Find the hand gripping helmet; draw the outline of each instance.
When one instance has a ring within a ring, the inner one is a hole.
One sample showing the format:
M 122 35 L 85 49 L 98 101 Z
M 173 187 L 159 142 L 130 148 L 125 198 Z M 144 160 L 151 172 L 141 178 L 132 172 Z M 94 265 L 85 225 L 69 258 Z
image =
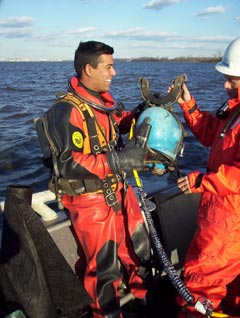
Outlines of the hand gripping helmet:
M 150 107 L 141 113 L 137 121 L 136 128 L 136 132 L 138 131 L 141 124 L 148 118 L 148 121 L 151 126 L 151 128 L 147 144 L 147 154 L 144 160 L 145 164 L 150 168 L 154 169 L 157 174 L 163 174 L 170 170 L 174 170 L 176 167 L 176 158 L 179 152 L 183 150 L 183 139 L 185 135 L 184 129 L 180 121 L 173 112 L 171 112 L 164 108 L 160 107 Z
M 226 75 L 235 76 L 236 76 L 240 77 L 240 37 L 238 37 L 229 44 L 225 51 L 221 62 L 217 63 L 215 67 L 217 71 Z

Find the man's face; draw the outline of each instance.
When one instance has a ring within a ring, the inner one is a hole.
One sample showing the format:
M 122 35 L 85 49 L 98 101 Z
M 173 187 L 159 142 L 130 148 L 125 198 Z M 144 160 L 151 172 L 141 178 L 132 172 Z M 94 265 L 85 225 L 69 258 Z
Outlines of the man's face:
M 224 87 L 226 90 L 230 98 L 238 98 L 238 89 L 240 86 L 240 77 L 227 75 L 223 75 L 225 76 L 225 80 Z
M 96 68 L 91 67 L 91 89 L 97 92 L 105 92 L 110 90 L 111 83 L 112 77 L 116 76 L 116 72 L 114 68 L 114 65 L 113 56 L 109 54 L 102 54 L 99 58 L 99 62 Z

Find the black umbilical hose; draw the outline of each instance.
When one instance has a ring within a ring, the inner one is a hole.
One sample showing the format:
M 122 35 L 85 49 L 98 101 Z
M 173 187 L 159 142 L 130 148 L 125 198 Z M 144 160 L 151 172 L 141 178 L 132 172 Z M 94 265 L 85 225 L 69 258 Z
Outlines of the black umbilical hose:
M 151 214 L 146 205 L 145 197 L 144 196 L 143 189 L 140 187 L 138 187 L 138 192 L 140 200 L 142 210 L 143 210 L 147 223 L 150 235 L 152 240 L 153 246 L 163 266 L 164 271 L 166 272 L 169 277 L 170 280 L 178 292 L 183 298 L 187 303 L 193 304 L 194 297 L 183 283 L 179 277 L 173 265 L 169 259 L 168 256 L 163 248 L 163 247 L 158 236 Z
M 171 262 L 163 247 L 159 238 L 152 218 L 151 213 L 147 207 L 142 185 L 141 181 L 138 177 L 137 172 L 134 173 L 135 178 L 142 210 L 145 216 L 153 246 L 162 264 L 164 270 L 168 276 L 171 282 L 181 297 L 185 300 L 187 304 L 186 306 L 191 306 L 195 308 L 195 310 L 199 312 L 209 318 L 213 316 L 212 315 L 213 308 L 212 303 L 207 299 L 203 297 L 198 299 L 196 302 L 194 299 L 194 297 L 179 277 L 175 268 Z
M 184 299 L 188 303 L 193 303 L 194 297 L 183 283 L 179 277 L 175 269 L 164 250 L 159 238 L 152 218 L 151 213 L 147 207 L 144 195 L 142 183 L 140 179 L 136 170 L 133 170 L 133 173 L 138 190 L 139 197 L 142 209 L 146 219 L 153 245 L 166 273 L 167 273 L 172 283 L 175 287 L 178 292 Z M 136 143 L 139 147 L 144 148 L 146 147 L 149 136 L 151 131 L 150 118 L 146 118 L 140 126 L 138 133 L 136 137 Z
M 176 270 L 168 256 L 165 251 L 158 236 L 151 214 L 147 206 L 143 190 L 143 186 L 138 174 L 137 170 L 133 169 L 133 173 L 135 180 L 141 205 L 141 208 L 145 216 L 153 246 L 159 258 L 164 270 L 168 276 L 173 285 L 182 298 L 186 301 L 187 305 L 192 306 L 199 312 L 203 314 L 207 314 L 207 317 L 211 317 L 212 308 L 212 304 L 209 300 L 205 298 L 199 299 L 194 303 L 194 297 L 188 289 L 184 284 L 178 275 Z M 146 118 L 140 126 L 138 133 L 136 137 L 136 143 L 139 147 L 144 148 L 146 147 L 150 132 L 151 128 L 150 122 L 150 118 Z M 180 173 L 178 169 L 177 170 L 178 177 L 180 177 Z

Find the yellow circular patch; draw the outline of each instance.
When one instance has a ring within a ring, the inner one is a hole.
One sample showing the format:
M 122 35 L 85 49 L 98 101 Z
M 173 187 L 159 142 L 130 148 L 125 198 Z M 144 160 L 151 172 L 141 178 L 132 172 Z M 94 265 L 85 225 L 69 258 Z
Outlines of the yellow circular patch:
M 72 141 L 74 145 L 78 148 L 82 148 L 83 146 L 83 137 L 81 133 L 79 132 L 74 132 L 72 135 Z

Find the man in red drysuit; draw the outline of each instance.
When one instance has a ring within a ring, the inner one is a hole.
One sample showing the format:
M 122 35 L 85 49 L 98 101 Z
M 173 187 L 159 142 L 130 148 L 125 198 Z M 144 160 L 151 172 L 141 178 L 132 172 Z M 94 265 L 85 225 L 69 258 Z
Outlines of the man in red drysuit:
M 178 186 L 185 193 L 203 193 L 198 211 L 197 230 L 188 249 L 183 270 L 184 282 L 197 301 L 202 296 L 212 303 L 214 312 L 219 310 L 240 315 L 240 284 L 235 291 L 229 287 L 237 286 L 236 282 L 240 273 L 239 259 L 240 253 L 240 124 L 240 37 L 230 43 L 226 49 L 221 62 L 216 65 L 217 71 L 223 73 L 225 78 L 224 87 L 229 97 L 225 104 L 219 109 L 215 115 L 200 110 L 195 100 L 191 95 L 187 87 L 183 84 L 183 92 L 178 101 L 183 111 L 186 122 L 193 133 L 205 147 L 211 147 L 207 167 L 207 172 L 203 174 L 196 171 L 178 179 Z M 179 317 L 206 317 L 192 307 L 187 305 L 185 309 L 180 310 Z M 181 297 L 177 297 L 177 302 L 181 307 L 187 304 Z M 230 288 L 231 293 L 227 293 Z
M 70 211 L 71 221 L 83 249 L 86 260 L 86 267 L 84 275 L 84 286 L 93 301 L 91 305 L 94 318 L 100 318 L 105 317 L 118 318 L 122 316 L 120 306 L 118 291 L 119 284 L 122 279 L 121 264 L 127 274 L 127 285 L 134 296 L 146 303 L 148 280 L 151 275 L 150 262 L 150 242 L 138 202 L 132 187 L 126 183 L 126 175 L 130 175 L 134 169 L 143 172 L 145 150 L 137 146 L 134 141 L 122 148 L 118 141 L 120 134 L 129 132 L 133 118 L 137 118 L 144 107 L 142 103 L 132 111 L 125 111 L 120 103 L 116 104 L 109 92 L 112 79 L 116 74 L 113 57 L 114 49 L 104 43 L 93 41 L 80 43 L 75 53 L 74 66 L 77 74 L 70 79 L 67 93 L 58 96 L 56 103 L 45 113 L 45 131 L 52 150 L 52 157 L 54 174 L 52 186 L 56 192 L 61 194 L 61 204 Z

